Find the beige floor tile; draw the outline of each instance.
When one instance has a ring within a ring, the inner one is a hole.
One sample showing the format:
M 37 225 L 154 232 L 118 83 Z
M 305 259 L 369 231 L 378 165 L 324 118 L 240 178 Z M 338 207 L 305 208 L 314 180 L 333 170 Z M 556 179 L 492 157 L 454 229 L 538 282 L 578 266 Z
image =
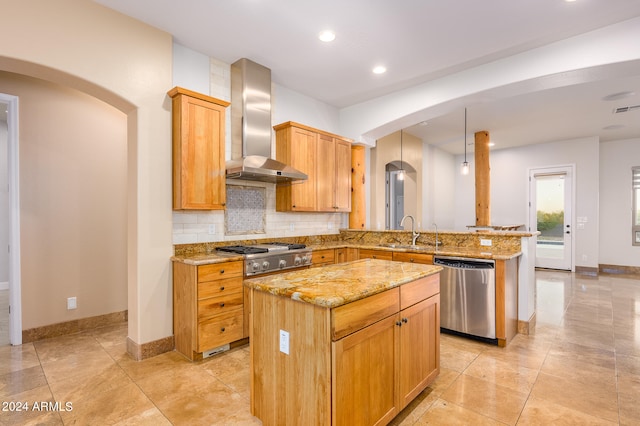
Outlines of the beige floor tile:
M 115 361 L 105 352 L 103 351 L 94 351 L 85 353 L 79 352 L 72 353 L 65 357 L 41 364 L 49 385 L 60 382 L 72 379 L 81 382 L 86 380 L 107 370 L 115 365 Z
M 4 346 L 0 347 L 0 368 L 0 375 L 25 369 L 40 366 L 40 362 L 33 344 L 28 343 L 18 346 Z
M 7 398 L 2 398 L 3 402 L 20 403 L 20 409 L 0 412 L 0 424 L 13 425 L 62 425 L 63 423 L 59 412 L 55 411 L 48 411 L 42 408 L 43 404 L 48 407 L 47 403 L 55 401 L 48 386 L 41 386 L 12 396 Z M 28 403 L 25 407 L 24 403 Z
M 608 385 L 601 386 L 599 383 L 592 383 L 586 386 L 583 380 L 573 380 L 541 373 L 540 373 L 531 393 L 532 397 L 537 398 L 556 403 L 565 407 L 577 410 L 593 416 L 616 422 L 618 421 L 618 404 L 616 390 Z
M 433 403 L 429 411 L 419 418 L 415 425 L 444 425 L 453 426 L 457 425 L 462 426 L 471 425 L 482 426 L 501 425 L 505 424 L 484 416 L 477 412 L 462 407 L 444 400 L 440 399 Z
M 157 374 L 169 370 L 175 370 L 185 368 L 189 369 L 195 365 L 182 355 L 175 351 L 171 351 L 142 361 L 136 361 L 131 358 L 129 354 L 125 352 L 115 358 L 115 360 L 134 381 L 140 380 L 150 375 Z
M 640 356 L 636 356 L 620 354 L 616 356 L 616 363 L 617 371 L 619 376 L 627 375 L 631 375 L 640 376 Z
M 578 425 L 582 426 L 593 425 L 593 426 L 600 425 L 604 426 L 609 425 L 616 425 L 617 423 L 589 415 L 579 411 L 556 404 L 552 402 L 535 398 L 529 398 L 518 421 L 517 425 L 537 425 L 541 426 L 554 425 L 564 425 L 569 426 Z
M 38 341 L 33 343 L 41 363 L 48 363 L 71 358 L 77 359 L 94 354 L 103 352 L 102 346 L 98 343 L 94 337 L 86 334 L 78 333 L 70 335 Z
M 490 354 L 480 354 L 463 373 L 463 374 L 475 377 L 513 390 L 522 393 L 528 394 L 536 380 L 538 373 L 538 369 L 531 369 L 493 358 Z
M 591 386 L 595 384 L 602 390 L 606 390 L 612 393 L 616 393 L 616 372 L 615 368 L 602 367 L 587 362 L 583 362 L 569 356 L 559 356 L 550 354 L 546 359 L 540 371 L 542 373 L 581 383 L 587 386 Z
M 390 426 L 398 426 L 413 425 L 427 411 L 438 398 L 438 397 L 432 389 L 428 388 L 422 392 L 390 422 Z
M 432 383 L 428 387 L 434 395 L 439 396 L 457 379 L 460 374 L 460 372 L 442 367 L 440 369 L 440 373 Z
M 559 357 L 564 357 L 573 360 L 587 363 L 610 369 L 615 369 L 616 361 L 615 351 L 610 349 L 604 349 L 587 346 L 577 343 L 562 341 L 557 341 L 552 346 L 548 354 Z
M 3 401 L 8 397 L 36 388 L 48 385 L 41 365 L 32 367 L 0 375 L 0 395 Z
M 527 394 L 515 391 L 506 387 L 470 376 L 462 374 L 449 388 L 441 397 L 442 399 L 488 417 L 494 420 L 509 424 L 515 424 L 519 415 L 523 408 L 527 398 Z
M 640 375 L 625 374 L 618 377 L 619 404 L 620 422 L 621 424 L 636 425 L 640 425 Z

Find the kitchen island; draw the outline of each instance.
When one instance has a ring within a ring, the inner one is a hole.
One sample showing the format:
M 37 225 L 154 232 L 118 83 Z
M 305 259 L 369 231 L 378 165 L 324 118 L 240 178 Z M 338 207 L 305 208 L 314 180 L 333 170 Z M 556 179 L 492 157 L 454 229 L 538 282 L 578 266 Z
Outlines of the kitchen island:
M 387 424 L 439 374 L 439 307 L 439 266 L 368 259 L 246 280 L 243 284 L 251 289 L 250 311 L 251 371 L 251 411 L 266 425 L 320 425 Z

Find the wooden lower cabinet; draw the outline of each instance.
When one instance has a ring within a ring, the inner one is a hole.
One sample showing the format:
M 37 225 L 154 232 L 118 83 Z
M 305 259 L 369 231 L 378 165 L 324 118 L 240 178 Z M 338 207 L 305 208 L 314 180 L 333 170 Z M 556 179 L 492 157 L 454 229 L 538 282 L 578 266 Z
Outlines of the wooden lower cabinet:
M 202 359 L 202 352 L 248 337 L 244 322 L 243 260 L 195 266 L 175 261 L 173 265 L 173 298 L 174 310 L 173 314 L 174 335 L 176 350 L 192 360 Z
M 359 249 L 359 259 L 365 259 L 367 258 L 383 260 L 393 260 L 393 252 L 388 250 L 364 249 Z
M 408 252 L 393 252 L 393 261 L 400 261 L 413 263 L 428 264 L 433 264 L 433 255 L 429 254 L 422 253 Z
M 333 309 L 303 303 L 252 289 L 251 410 L 265 425 L 386 425 L 438 376 L 440 370 L 439 273 Z M 289 333 L 289 354 L 282 353 L 277 337 L 283 329 Z

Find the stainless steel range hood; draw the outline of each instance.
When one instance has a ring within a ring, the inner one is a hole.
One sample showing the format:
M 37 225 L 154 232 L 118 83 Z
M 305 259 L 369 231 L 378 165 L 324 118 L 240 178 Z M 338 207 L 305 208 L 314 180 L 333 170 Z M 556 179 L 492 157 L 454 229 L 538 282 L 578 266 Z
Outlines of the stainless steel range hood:
M 288 182 L 307 179 L 307 175 L 289 166 L 271 158 L 271 70 L 244 57 L 231 65 L 231 125 L 232 145 L 231 160 L 226 163 L 226 178 L 231 179 L 238 179 L 278 183 Z

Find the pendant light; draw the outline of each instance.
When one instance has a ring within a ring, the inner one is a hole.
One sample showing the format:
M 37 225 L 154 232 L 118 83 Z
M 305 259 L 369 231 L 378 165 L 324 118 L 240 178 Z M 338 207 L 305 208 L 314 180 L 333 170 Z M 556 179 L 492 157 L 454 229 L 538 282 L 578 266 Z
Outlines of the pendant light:
M 401 128 L 400 141 L 400 149 L 401 153 L 400 162 L 400 171 L 399 171 L 397 179 L 403 182 L 404 178 L 403 159 L 402 155 L 403 147 L 403 131 Z
M 462 163 L 462 167 L 461 171 L 463 175 L 468 175 L 469 173 L 469 164 L 467 161 L 467 109 L 465 106 L 465 111 L 464 142 L 464 162 Z

